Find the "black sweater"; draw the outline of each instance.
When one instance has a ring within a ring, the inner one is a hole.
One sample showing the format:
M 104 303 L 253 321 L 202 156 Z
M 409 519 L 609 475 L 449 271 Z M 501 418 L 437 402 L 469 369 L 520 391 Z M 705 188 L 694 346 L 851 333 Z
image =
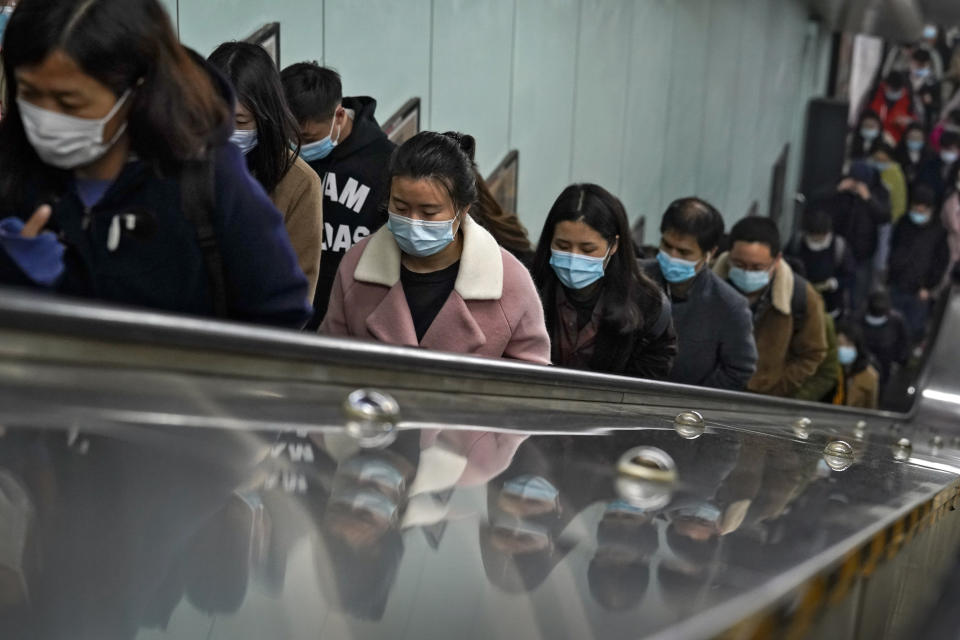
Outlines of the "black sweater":
M 891 253 L 889 263 L 889 280 L 891 287 L 907 293 L 916 293 L 923 289 L 934 289 L 942 281 L 949 262 L 949 252 L 946 233 L 938 221 L 932 221 L 923 226 L 915 225 L 907 215 L 895 224 L 891 244 Z

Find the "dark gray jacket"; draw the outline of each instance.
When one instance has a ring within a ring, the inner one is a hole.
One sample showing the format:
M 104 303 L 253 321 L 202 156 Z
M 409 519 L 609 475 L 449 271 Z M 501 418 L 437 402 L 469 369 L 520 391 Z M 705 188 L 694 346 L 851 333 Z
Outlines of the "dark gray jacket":
M 731 390 L 744 390 L 755 371 L 758 356 L 753 333 L 752 316 L 747 299 L 707 268 L 703 268 L 696 277 L 686 299 L 671 298 L 674 325 L 678 340 L 679 351 L 668 379 L 673 382 Z M 641 262 L 642 269 L 669 294 L 669 290 L 656 259 Z

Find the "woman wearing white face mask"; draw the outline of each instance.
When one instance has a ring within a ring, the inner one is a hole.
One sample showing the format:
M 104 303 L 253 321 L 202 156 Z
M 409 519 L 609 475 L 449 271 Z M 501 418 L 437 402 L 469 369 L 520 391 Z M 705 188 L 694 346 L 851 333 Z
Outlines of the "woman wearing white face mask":
M 550 350 L 541 304 L 527 270 L 469 215 L 478 197 L 473 168 L 474 140 L 469 136 L 422 132 L 396 150 L 390 164 L 389 220 L 387 225 L 349 251 L 340 263 L 321 334 L 363 338 L 398 345 L 549 364 Z
M 260 186 L 250 179 L 239 151 L 230 144 L 232 94 L 225 81 L 179 45 L 169 19 L 157 0 L 21 0 L 10 19 L 3 47 L 9 111 L 0 123 L 0 283 L 49 288 L 108 301 L 170 311 L 219 316 L 298 327 L 307 319 L 306 280 L 298 268 L 280 216 Z
M 582 184 L 569 186 L 558 197 L 549 213 L 540 238 L 532 270 L 543 301 L 552 342 L 554 363 L 559 366 L 654 379 L 664 379 L 669 373 L 677 352 L 677 338 L 673 327 L 670 303 L 652 280 L 640 271 L 626 214 L 619 200 L 598 185 Z
M 278 70 L 266 50 L 254 43 L 232 42 L 219 46 L 207 60 L 227 76 L 237 95 L 235 130 L 231 140 L 245 156 L 248 169 L 260 183 L 282 215 L 300 266 L 309 281 L 308 296 L 312 303 L 319 275 L 323 222 L 323 181 L 298 154 L 299 126 L 286 104 Z

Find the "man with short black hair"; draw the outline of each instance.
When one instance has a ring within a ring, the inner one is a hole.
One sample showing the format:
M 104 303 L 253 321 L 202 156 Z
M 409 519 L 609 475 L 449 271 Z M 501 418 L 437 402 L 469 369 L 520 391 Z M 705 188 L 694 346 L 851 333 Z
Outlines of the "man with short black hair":
M 950 259 L 945 229 L 935 217 L 936 207 L 935 193 L 928 186 L 921 184 L 914 187 L 910 200 L 910 211 L 894 227 L 890 260 L 889 281 L 893 305 L 905 318 L 913 343 L 920 343 L 924 337 L 932 299 L 944 278 Z
M 378 229 L 387 220 L 383 206 L 389 193 L 388 164 L 395 145 L 388 140 L 374 117 L 377 102 L 371 97 L 343 97 L 340 77 L 334 70 L 322 67 L 315 63 L 301 62 L 282 70 L 281 79 L 287 101 L 300 126 L 302 142 L 300 156 L 324 179 L 324 227 L 321 266 L 314 304 L 314 316 L 306 328 L 315 331 L 325 315 L 334 279 L 342 258 L 352 246 Z
M 828 353 L 824 321 L 824 304 L 820 296 L 807 281 L 796 274 L 782 258 L 780 235 L 775 223 L 768 218 L 748 217 L 737 223 L 730 232 L 731 250 L 719 258 L 714 268 L 715 273 L 730 282 L 748 301 L 753 312 L 754 334 L 759 356 L 756 372 L 748 384 L 749 391 L 791 398 L 809 377 L 813 375 Z
M 851 251 L 844 238 L 833 233 L 832 216 L 822 208 L 812 207 L 804 211 L 801 218 L 800 230 L 786 250 L 787 255 L 796 258 L 801 262 L 814 289 L 823 296 L 827 311 L 836 321 L 849 307 L 849 296 L 856 280 L 856 265 Z
M 679 351 L 668 379 L 674 382 L 732 390 L 744 390 L 756 368 L 757 352 L 753 336 L 752 317 L 747 302 L 729 285 L 713 273 L 708 264 L 716 249 L 724 230 L 724 223 L 721 215 L 712 205 L 698 198 L 685 198 L 672 202 L 662 218 L 660 250 L 656 260 L 644 261 L 642 265 L 646 273 L 658 282 L 671 299 L 674 326 L 677 333 Z
M 930 131 L 939 119 L 942 100 L 942 91 L 939 77 L 934 72 L 931 52 L 926 49 L 917 47 L 911 55 L 910 68 L 910 79 L 915 101 L 915 105 L 920 121 L 924 126 L 925 130 Z
M 874 94 L 867 108 L 878 114 L 883 126 L 884 132 L 894 143 L 898 143 L 909 125 L 918 118 L 907 75 L 899 72 L 893 72 L 887 75 Z

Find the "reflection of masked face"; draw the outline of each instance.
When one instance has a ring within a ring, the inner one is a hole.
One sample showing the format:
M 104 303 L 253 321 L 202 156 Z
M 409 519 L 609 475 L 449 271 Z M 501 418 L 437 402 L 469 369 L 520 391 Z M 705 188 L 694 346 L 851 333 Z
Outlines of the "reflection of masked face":
M 368 458 L 361 456 L 344 462 L 337 472 L 328 508 L 328 525 L 335 535 L 356 549 L 367 547 L 377 542 L 399 520 L 399 504 L 405 484 L 404 476 L 391 463 L 379 458 Z
M 607 559 L 616 564 L 625 564 L 644 560 L 653 554 L 657 546 L 657 529 L 646 519 L 622 518 L 605 515 L 598 525 L 597 530 L 597 542 L 598 546 L 596 556 Z
M 504 484 L 498 496 L 497 505 L 499 509 L 520 517 L 526 517 L 559 512 L 559 492 L 549 481 L 539 476 L 523 475 L 508 481 Z
M 371 485 L 384 494 L 399 498 L 405 487 L 405 480 L 403 475 L 397 468 L 386 461 L 378 458 L 368 459 L 357 457 L 344 462 L 338 475 L 344 478 L 348 478 L 359 485 Z
M 524 475 L 507 481 L 500 491 L 496 505 L 490 513 L 491 541 L 496 548 L 505 553 L 527 553 L 546 550 L 551 546 L 551 525 L 555 519 L 559 508 L 559 492 L 550 482 L 540 476 Z

